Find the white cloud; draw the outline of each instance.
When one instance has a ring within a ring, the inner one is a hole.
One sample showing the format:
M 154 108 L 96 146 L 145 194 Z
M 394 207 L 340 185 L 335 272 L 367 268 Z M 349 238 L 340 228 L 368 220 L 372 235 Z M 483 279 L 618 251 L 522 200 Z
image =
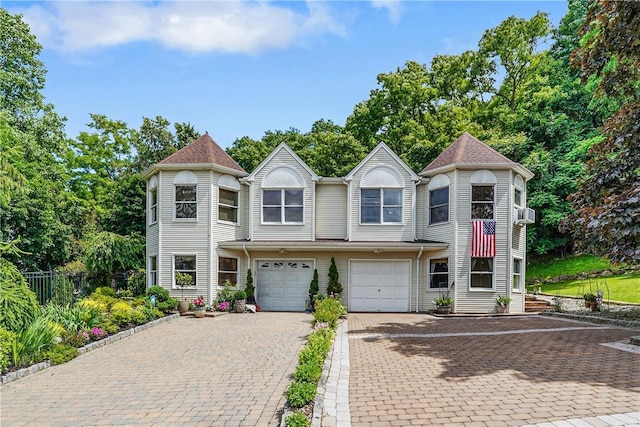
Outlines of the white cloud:
M 389 19 L 393 24 L 397 24 L 399 22 L 402 12 L 402 6 L 400 0 L 372 0 L 371 5 L 375 8 L 386 9 Z
M 193 1 L 129 2 L 114 1 L 110 2 L 51 2 L 44 6 L 35 5 L 20 11 L 41 43 L 47 47 L 68 52 L 84 52 L 96 49 L 136 42 L 155 42 L 172 49 L 193 52 L 207 52 L 218 51 L 255 54 L 268 50 L 287 47 L 306 37 L 329 34 L 345 36 L 345 29 L 332 15 L 326 5 L 312 1 L 307 4 L 307 13 L 302 13 L 266 2 L 219 1 Z

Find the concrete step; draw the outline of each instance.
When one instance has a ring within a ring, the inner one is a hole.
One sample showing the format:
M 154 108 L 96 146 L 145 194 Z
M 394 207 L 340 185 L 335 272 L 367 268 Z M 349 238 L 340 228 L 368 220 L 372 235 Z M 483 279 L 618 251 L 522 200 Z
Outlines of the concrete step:
M 551 303 L 545 300 L 539 300 L 533 296 L 527 295 L 525 298 L 525 312 L 529 312 L 531 313 L 547 311 L 552 310 L 552 306 Z

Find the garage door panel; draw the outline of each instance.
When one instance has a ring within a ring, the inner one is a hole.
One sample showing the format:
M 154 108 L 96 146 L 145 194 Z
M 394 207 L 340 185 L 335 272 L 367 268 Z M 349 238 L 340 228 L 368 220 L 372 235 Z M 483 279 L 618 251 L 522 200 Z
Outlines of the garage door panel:
M 305 311 L 308 298 L 308 288 L 313 276 L 313 260 L 292 261 L 266 260 L 259 261 L 256 278 L 256 297 L 262 309 L 266 311 Z
M 407 312 L 409 308 L 411 273 L 409 260 L 390 261 L 364 261 L 352 260 L 350 264 L 349 311 L 392 312 Z

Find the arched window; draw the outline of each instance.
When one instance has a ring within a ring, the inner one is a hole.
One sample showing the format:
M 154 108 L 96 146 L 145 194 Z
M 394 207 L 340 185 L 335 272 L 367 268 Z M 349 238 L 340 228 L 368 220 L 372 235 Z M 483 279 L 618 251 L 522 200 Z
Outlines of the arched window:
M 445 223 L 449 221 L 449 193 L 450 181 L 448 175 L 440 174 L 434 177 L 430 180 L 428 185 L 429 197 L 429 224 Z
M 175 175 L 173 182 L 174 186 L 174 197 L 175 201 L 174 218 L 177 220 L 193 220 L 197 219 L 197 190 L 198 178 L 192 171 L 182 171 Z
M 285 166 L 281 166 L 275 168 L 265 175 L 262 181 L 262 222 L 274 224 L 300 224 L 304 222 L 304 191 L 305 183 L 303 178 L 295 169 Z
M 495 219 L 495 187 L 497 180 L 495 176 L 491 171 L 485 170 L 478 170 L 471 176 L 472 194 L 471 215 L 471 219 L 485 219 L 490 220 Z
M 516 175 L 514 179 L 514 203 L 515 207 L 525 207 L 525 197 L 524 199 L 525 191 L 525 186 L 524 181 L 520 175 Z
M 402 203 L 403 199 L 404 180 L 400 174 L 393 168 L 386 166 L 380 166 L 372 169 L 363 176 L 360 182 L 360 224 L 401 224 L 403 215 Z

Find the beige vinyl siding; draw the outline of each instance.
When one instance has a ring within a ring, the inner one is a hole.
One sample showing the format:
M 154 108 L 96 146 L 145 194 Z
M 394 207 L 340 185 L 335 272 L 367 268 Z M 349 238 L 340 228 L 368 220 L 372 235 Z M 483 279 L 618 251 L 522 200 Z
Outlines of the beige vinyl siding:
M 247 204 L 248 200 L 244 195 L 248 190 L 245 186 L 241 186 L 241 189 L 238 195 L 238 208 L 237 217 L 238 223 L 234 224 L 226 222 L 218 222 L 218 215 L 219 189 L 216 184 L 222 174 L 216 173 L 212 173 L 211 190 L 212 207 L 211 218 L 212 232 L 211 234 L 213 242 L 221 241 L 238 240 L 246 238 L 245 226 L 243 227 L 242 223 L 246 223 L 244 212 L 248 210 Z
M 313 214 L 314 186 L 310 174 L 285 150 L 280 150 L 271 160 L 270 164 L 265 165 L 256 176 L 252 186 L 252 210 L 251 214 L 252 228 L 252 240 L 282 240 L 311 241 L 313 237 L 314 226 L 313 221 Z M 293 168 L 305 179 L 304 197 L 303 224 L 261 224 L 262 206 L 262 192 L 261 183 L 263 178 L 274 168 L 281 166 L 288 166 Z
M 351 235 L 348 240 L 355 241 L 412 241 L 414 238 L 413 222 L 415 221 L 415 210 L 413 204 L 414 183 L 410 174 L 399 164 L 385 150 L 379 150 L 369 161 L 358 170 L 350 183 L 351 191 Z M 402 176 L 405 186 L 403 190 L 403 206 L 402 213 L 403 223 L 396 225 L 369 224 L 363 225 L 360 224 L 360 181 L 364 175 L 372 169 L 379 166 L 391 166 Z
M 526 272 L 526 226 L 513 224 L 515 212 L 512 208 L 510 211 L 511 231 L 511 258 L 509 266 L 508 284 L 513 290 L 513 258 L 521 259 L 521 271 L 522 281 L 521 292 L 511 290 L 511 295 L 512 301 L 510 306 L 511 312 L 524 311 L 525 292 L 524 287 L 524 280 Z M 511 175 L 511 185 L 510 189 L 512 199 L 515 188 L 513 181 L 517 174 L 514 171 Z M 526 188 L 523 195 L 524 207 L 526 207 L 527 193 Z M 511 201 L 513 206 L 514 200 Z
M 159 214 L 162 227 L 162 249 L 158 259 L 158 270 L 160 285 L 167 289 L 173 297 L 181 298 L 181 289 L 173 289 L 173 254 L 190 255 L 196 255 L 197 284 L 196 289 L 183 291 L 185 299 L 192 299 L 199 295 L 208 295 L 210 279 L 208 258 L 209 254 L 209 243 L 208 239 L 210 219 L 209 207 L 211 202 L 211 184 L 209 171 L 193 171 L 198 178 L 197 195 L 197 221 L 174 221 L 174 191 L 173 178 L 177 172 L 162 172 L 159 187 Z
M 426 239 L 426 230 L 428 222 L 428 194 L 427 185 L 428 184 L 424 183 L 417 186 L 416 191 L 416 210 L 415 214 L 416 222 L 416 239 Z
M 494 290 L 470 290 L 470 254 L 472 233 L 471 212 L 471 189 L 470 178 L 474 171 L 458 171 L 457 176 L 458 180 L 456 194 L 458 230 L 457 251 L 456 250 L 455 306 L 456 312 L 469 313 L 487 313 L 495 311 L 495 295 L 506 295 L 511 282 L 509 278 L 511 270 L 511 243 L 509 230 L 512 226 L 510 213 L 511 205 L 511 171 L 492 170 L 497 180 L 495 191 L 496 247 L 496 256 L 494 260 Z
M 429 194 L 428 185 L 424 185 L 425 189 L 425 202 L 424 215 L 425 239 L 429 240 L 438 241 L 449 242 L 453 243 L 454 239 L 455 225 L 455 214 L 460 209 L 456 209 L 456 205 L 460 205 L 459 200 L 459 196 L 457 192 L 456 174 L 454 171 L 446 174 L 449 178 L 450 182 L 449 189 L 449 221 L 447 222 L 430 225 L 429 222 Z
M 341 183 L 340 184 L 320 185 L 316 185 L 316 239 L 346 239 L 347 235 L 347 186 Z

